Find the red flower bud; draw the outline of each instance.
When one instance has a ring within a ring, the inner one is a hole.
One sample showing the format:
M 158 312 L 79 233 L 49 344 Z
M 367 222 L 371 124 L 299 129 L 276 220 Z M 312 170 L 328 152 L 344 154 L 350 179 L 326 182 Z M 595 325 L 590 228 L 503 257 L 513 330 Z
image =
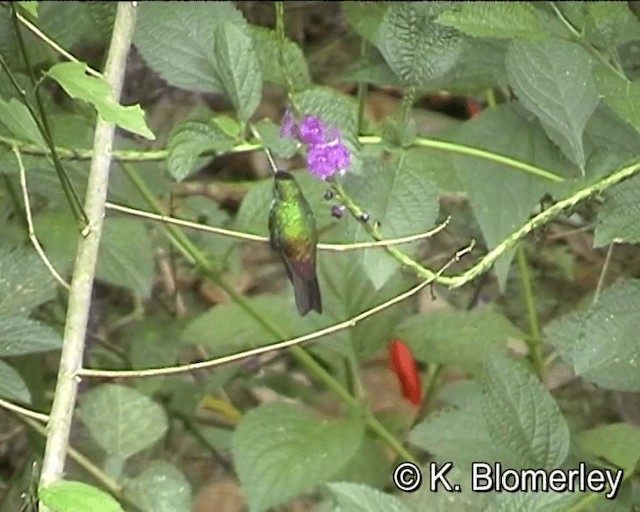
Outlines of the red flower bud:
M 393 340 L 389 345 L 389 359 L 392 371 L 395 373 L 399 380 L 401 385 L 403 396 L 413 404 L 419 406 L 421 403 L 421 395 L 422 391 L 421 380 L 421 376 L 417 368 L 415 360 L 408 346 L 402 340 Z

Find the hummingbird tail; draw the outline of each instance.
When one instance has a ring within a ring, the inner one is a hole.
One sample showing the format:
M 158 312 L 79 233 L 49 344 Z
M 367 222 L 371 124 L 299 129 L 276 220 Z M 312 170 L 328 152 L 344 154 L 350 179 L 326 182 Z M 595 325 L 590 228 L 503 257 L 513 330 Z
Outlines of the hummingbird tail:
M 322 304 L 319 284 L 318 281 L 317 276 L 313 275 L 310 279 L 305 279 L 293 273 L 292 276 L 292 281 L 297 308 L 300 315 L 305 316 L 310 310 L 314 310 L 320 314 L 322 313 Z

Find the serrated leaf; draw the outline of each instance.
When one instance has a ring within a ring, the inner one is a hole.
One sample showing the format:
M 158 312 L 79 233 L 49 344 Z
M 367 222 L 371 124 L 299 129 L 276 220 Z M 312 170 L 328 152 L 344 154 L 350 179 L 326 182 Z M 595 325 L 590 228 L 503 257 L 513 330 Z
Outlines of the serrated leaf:
M 249 119 L 257 107 L 261 99 L 262 89 L 262 75 L 251 37 L 245 32 L 246 28 L 230 22 L 222 22 L 215 28 L 215 51 L 216 63 L 221 83 L 228 97 L 233 104 L 240 118 L 245 121 Z
M 472 394 L 476 398 L 470 401 L 463 407 L 445 409 L 430 415 L 424 420 L 413 428 L 409 435 L 409 441 L 414 445 L 433 454 L 436 459 L 442 461 L 453 461 L 456 466 L 465 467 L 476 461 L 504 461 L 509 460 L 509 452 L 500 441 L 494 440 L 490 434 L 482 409 L 481 396 L 477 387 Z
M 59 481 L 38 490 L 38 497 L 42 505 L 44 505 L 57 512 L 125 512 L 120 505 L 115 499 L 105 492 L 93 486 L 77 481 Z
M 504 351 L 509 337 L 520 338 L 524 335 L 506 318 L 501 314 L 487 310 L 479 311 L 457 311 L 453 310 L 412 315 L 406 318 L 396 327 L 395 335 L 406 342 L 412 349 L 415 357 L 420 361 L 439 364 L 472 367 L 482 362 L 495 353 Z
M 4 125 L 16 138 L 26 141 L 35 143 L 42 148 L 47 148 L 46 144 L 35 122 L 31 116 L 26 106 L 18 100 L 14 98 L 9 99 L 9 101 L 5 101 L 0 97 L 0 125 Z
M 184 476 L 175 466 L 163 461 L 154 461 L 147 465 L 142 473 L 135 477 L 126 481 L 124 490 L 126 495 L 144 512 L 191 512 L 191 492 L 189 483 Z
M 429 91 L 435 91 L 444 90 L 461 93 L 467 95 L 476 95 L 489 88 L 507 87 L 507 77 L 505 67 L 505 58 L 507 47 L 507 41 L 492 39 L 470 39 L 466 38 L 462 42 L 459 56 L 454 66 L 442 75 L 428 80 L 422 86 Z
M 204 92 L 222 92 L 223 88 L 218 71 L 215 54 L 215 39 L 216 27 L 222 22 L 229 22 L 245 27 L 247 23 L 232 2 L 204 2 L 182 3 L 146 2 L 139 5 L 134 42 L 147 64 L 165 80 L 174 86 L 189 90 Z
M 598 91 L 602 96 L 603 100 L 618 116 L 637 130 L 640 131 L 640 84 L 632 82 L 603 66 L 597 66 L 594 71 L 594 76 Z
M 423 170 L 427 164 L 424 156 L 416 152 L 400 152 L 397 157 L 384 161 L 378 158 L 363 160 L 367 170 L 362 176 L 353 176 L 345 183 L 345 187 L 354 200 L 365 208 L 372 222 L 381 221 L 380 231 L 383 238 L 395 238 L 423 232 L 433 227 L 439 211 L 438 189 Z M 370 280 L 376 289 L 382 287 L 398 269 L 398 262 L 385 251 L 370 250 L 362 252 L 362 261 Z M 371 237 L 361 228 L 356 230 L 355 241 L 367 240 Z M 402 250 L 410 255 L 414 255 L 419 244 L 405 244 Z
M 49 300 L 55 296 L 55 282 L 35 251 L 24 249 L 0 249 L 0 315 L 6 317 L 14 315 L 21 315 L 25 316 L 35 307 Z
M 577 375 L 604 388 L 625 391 L 640 391 L 640 348 L 637 342 L 637 333 L 640 328 L 640 319 L 637 314 L 640 303 L 640 280 L 630 279 L 618 283 L 605 290 L 600 296 L 597 302 L 584 311 L 579 311 L 565 316 L 554 322 L 546 329 L 547 337 L 565 361 L 572 366 Z
M 385 14 L 377 36 L 377 46 L 387 62 L 393 70 L 407 86 L 419 86 L 429 79 L 443 74 L 454 65 L 459 54 L 461 38 L 457 30 L 438 24 L 436 19 L 445 7 L 441 4 L 413 2 L 391 3 Z
M 549 39 L 538 42 L 515 41 L 511 43 L 506 58 L 506 65 L 508 76 L 521 104 L 540 119 L 543 127 L 549 136 L 561 149 L 566 156 L 583 169 L 586 160 L 583 144 L 583 132 L 587 122 L 599 102 L 599 98 L 591 73 L 592 61 L 590 55 L 577 44 L 557 39 Z
M 283 340 L 275 335 L 237 303 L 229 303 L 216 306 L 197 317 L 187 325 L 181 336 L 181 341 L 188 344 L 201 345 L 208 348 L 209 355 L 220 355 L 274 343 Z M 297 335 L 304 328 L 304 324 L 298 321 L 298 316 L 293 305 L 279 297 L 262 295 L 258 297 L 247 299 L 253 308 L 266 318 L 278 318 L 277 327 L 283 331 L 292 335 Z
M 548 392 L 534 376 L 517 362 L 504 356 L 498 356 L 490 359 L 486 364 L 483 379 L 483 411 L 488 430 L 493 439 L 509 449 L 511 456 L 511 467 L 557 468 L 563 463 L 569 451 L 570 437 L 568 426 L 556 403 Z
M 19 355 L 42 352 L 60 349 L 62 345 L 62 340 L 59 334 L 50 327 L 42 324 L 34 320 L 18 316 L 0 316 L 0 357 Z
M 584 450 L 611 463 L 627 472 L 633 472 L 640 458 L 640 427 L 627 423 L 615 423 L 602 425 L 578 433 L 576 439 L 577 444 Z
M 146 124 L 143 111 L 139 105 L 131 106 L 120 105 L 112 96 L 109 84 L 102 78 L 86 75 L 86 64 L 79 62 L 63 62 L 55 65 L 48 70 L 46 74 L 57 82 L 70 97 L 91 103 L 96 109 L 103 120 L 113 123 L 126 130 L 144 137 L 150 140 L 155 140 L 155 136 Z
M 438 16 L 437 20 L 439 24 L 452 27 L 470 36 L 477 37 L 515 39 L 538 39 L 544 37 L 546 33 L 535 8 L 528 2 L 479 2 L 458 4 L 454 9 L 446 11 Z
M 148 232 L 143 224 L 133 219 L 110 217 L 105 220 L 96 272 L 96 277 L 109 283 L 129 289 L 145 297 L 149 296 L 152 286 L 154 267 L 153 250 Z M 37 236 L 60 271 L 71 268 L 78 234 L 76 224 L 67 212 L 50 211 L 36 217 L 35 224 Z M 130 243 L 135 240 L 135 244 Z
M 531 491 L 527 492 L 501 493 L 496 495 L 486 508 L 487 512 L 564 512 L 571 509 L 571 505 L 581 498 L 581 493 L 575 492 L 558 493 L 554 492 Z
M 160 439 L 166 432 L 168 425 L 166 414 L 162 408 L 147 396 L 131 388 L 117 384 L 103 384 L 92 389 L 82 397 L 79 409 L 79 415 L 92 437 L 109 456 L 116 456 L 126 459 L 150 446 Z
M 13 368 L 0 359 L 0 396 L 6 399 L 27 404 L 31 404 L 31 394 L 25 382 L 20 374 Z
M 358 419 L 331 421 L 323 419 L 296 406 L 282 403 L 272 403 L 254 409 L 243 417 L 232 438 L 232 452 L 238 476 L 246 494 L 251 512 L 261 512 L 284 502 L 327 481 L 349 461 L 360 445 L 364 432 L 363 423 Z
M 253 44 L 260 66 L 264 81 L 283 86 L 288 86 L 287 79 L 291 81 L 294 91 L 304 90 L 312 84 L 306 60 L 300 47 L 295 42 L 285 39 L 283 47 L 285 71 L 283 70 L 280 61 L 280 42 L 275 31 L 264 27 L 251 25 L 250 28 L 253 39 Z
M 335 482 L 326 485 L 335 497 L 338 505 L 341 512 L 410 512 L 412 511 L 397 498 L 368 486 L 361 484 L 346 482 Z
M 230 149 L 233 145 L 233 139 L 223 132 L 214 121 L 207 122 L 193 121 L 188 121 L 177 125 L 171 131 L 167 147 L 169 153 L 167 164 L 170 173 L 176 181 L 180 182 L 194 172 L 201 166 L 203 161 L 200 155 L 205 152 L 211 151 L 215 154 L 222 153 Z
M 470 201 L 489 249 L 493 249 L 526 221 L 547 191 L 553 195 L 560 187 L 556 184 L 525 172 L 486 160 L 455 155 L 453 160 L 456 171 L 469 196 Z M 494 108 L 463 124 L 453 137 L 456 142 L 484 149 L 542 167 L 560 175 L 568 175 L 570 166 L 559 151 L 548 139 L 540 127 L 526 118 L 509 105 Z M 507 251 L 494 265 L 500 287 L 504 289 L 507 274 L 514 251 Z
M 594 241 L 594 247 L 601 247 L 615 242 L 630 243 L 640 242 L 640 176 L 635 176 L 605 191 L 605 203 L 598 212 Z

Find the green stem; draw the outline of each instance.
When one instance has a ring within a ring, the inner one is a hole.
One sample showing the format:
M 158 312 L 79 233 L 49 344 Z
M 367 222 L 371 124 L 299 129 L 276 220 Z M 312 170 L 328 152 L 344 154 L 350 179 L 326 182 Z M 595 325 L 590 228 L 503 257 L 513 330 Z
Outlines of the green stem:
M 454 143 L 418 137 L 413 142 L 413 146 L 422 147 L 439 150 L 480 158 L 502 164 L 554 182 L 564 182 L 564 178 L 547 170 L 538 167 L 506 156 L 482 149 Z M 381 143 L 381 137 L 377 136 L 360 136 L 359 141 L 363 144 L 367 144 L 376 145 Z
M 32 84 L 35 101 L 40 116 L 36 115 L 24 91 L 12 80 L 31 116 L 49 149 L 57 175 L 66 198 L 70 206 L 75 219 L 83 230 L 89 223 L 88 219 L 79 197 L 58 156 L 54 143 L 46 111 L 43 104 L 35 75 L 30 63 L 28 52 L 22 34 L 20 24 L 17 18 L 17 6 L 11 5 L 12 21 L 14 32 Z M 3 66 L 7 74 L 11 75 L 10 69 L 3 60 Z
M 219 269 L 217 264 L 210 261 L 191 241 L 183 232 L 173 225 L 167 225 L 163 227 L 168 232 L 169 238 L 175 246 L 188 260 L 196 265 L 219 286 L 247 313 L 269 332 L 281 339 L 286 339 L 290 336 L 280 328 L 276 322 L 265 316 L 254 307 L 252 303 L 221 278 Z M 295 359 L 320 380 L 327 388 L 331 390 L 354 412 L 360 412 L 362 408 L 360 402 L 347 391 L 339 382 L 318 363 L 314 360 L 304 348 L 299 346 L 294 346 L 289 350 Z M 408 461 L 416 461 L 413 457 L 391 433 L 369 412 L 365 412 L 365 420 L 369 428 L 392 447 L 400 457 Z M 144 182 L 131 167 L 127 165 L 122 167 L 132 183 L 154 210 L 161 212 L 161 205 L 149 190 Z
M 529 326 L 529 332 L 528 343 L 531 355 L 531 361 L 539 377 L 542 378 L 544 370 L 544 361 L 543 357 L 541 332 L 535 304 L 535 298 L 533 290 L 532 281 L 526 256 L 525 251 L 522 244 L 518 244 L 517 251 L 517 261 L 523 288 L 524 299 L 526 307 Z

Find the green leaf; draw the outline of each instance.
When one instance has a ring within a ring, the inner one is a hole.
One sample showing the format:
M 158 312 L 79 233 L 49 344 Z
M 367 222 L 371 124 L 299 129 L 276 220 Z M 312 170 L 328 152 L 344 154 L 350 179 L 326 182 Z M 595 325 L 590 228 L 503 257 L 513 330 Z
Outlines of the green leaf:
M 340 511 L 349 512 L 410 512 L 412 511 L 397 498 L 368 486 L 361 484 L 346 482 L 334 482 L 326 485 L 335 497 Z
M 147 465 L 142 473 L 132 479 L 128 479 L 125 483 L 125 495 L 144 512 L 191 512 L 191 492 L 189 484 L 185 477 L 175 466 L 163 461 L 154 461 Z
M 126 459 L 152 445 L 164 435 L 168 426 L 167 418 L 163 409 L 148 397 L 133 389 L 119 384 L 103 384 L 92 389 L 82 397 L 79 409 L 79 415 L 92 437 L 109 456 L 116 456 Z
M 323 419 L 296 406 L 282 403 L 273 403 L 255 408 L 243 417 L 232 438 L 232 451 L 238 476 L 246 494 L 251 512 L 265 511 L 307 491 L 328 480 L 348 462 L 357 450 L 365 433 L 363 423 L 358 419 L 331 421 Z
M 483 382 L 485 393 L 483 400 L 483 412 L 491 437 L 510 450 L 512 467 L 557 468 L 563 463 L 569 451 L 570 437 L 568 426 L 556 403 L 548 392 L 532 374 L 517 362 L 504 356 L 496 356 L 486 363 Z
M 189 121 L 176 125 L 171 131 L 167 145 L 169 154 L 167 163 L 169 172 L 176 181 L 180 182 L 203 166 L 203 159 L 199 156 L 206 151 L 215 154 L 225 153 L 233 146 L 234 140 L 225 133 L 212 119 L 210 122 Z
M 548 340 L 557 350 L 565 361 L 571 365 L 577 375 L 604 388 L 625 391 L 640 391 L 640 347 L 637 342 L 637 333 L 640 328 L 640 319 L 637 313 L 640 303 L 640 280 L 629 279 L 618 283 L 605 290 L 600 296 L 597 302 L 584 311 L 579 311 L 565 316 L 551 324 L 546 330 Z
M 474 95 L 484 93 L 488 88 L 507 87 L 507 77 L 505 67 L 505 58 L 507 47 L 507 41 L 492 39 L 464 39 L 461 43 L 460 54 L 454 66 L 442 75 L 431 78 L 424 82 L 423 88 L 432 91 L 444 90 L 461 93 L 467 95 Z
M 391 3 L 378 30 L 377 46 L 387 62 L 395 73 L 408 86 L 419 86 L 429 79 L 443 74 L 454 65 L 459 54 L 461 38 L 459 32 L 454 29 L 438 24 L 436 18 L 445 8 L 442 4 L 414 2 Z
M 18 316 L 0 316 L 0 357 L 19 355 L 42 352 L 60 349 L 62 345 L 62 340 L 59 334 L 52 328 L 34 320 Z
M 499 38 L 538 39 L 545 36 L 546 32 L 538 16 L 536 8 L 527 2 L 486 2 L 464 3 L 456 5 L 454 9 L 446 11 L 436 19 L 439 24 L 452 27 L 470 36 L 476 37 Z
M 35 122 L 26 106 L 17 99 L 12 98 L 7 102 L 0 98 L 0 126 L 4 125 L 16 138 L 35 143 L 37 145 L 42 148 L 47 148 L 46 144 Z
M 611 50 L 615 50 L 617 46 L 626 41 L 636 39 L 640 36 L 640 24 L 634 14 L 625 2 L 612 2 L 594 1 L 585 3 L 586 19 L 585 32 L 588 39 L 593 42 L 598 46 L 604 46 Z
M 19 1 L 18 3 L 22 9 L 23 9 L 35 18 L 39 17 L 38 16 L 37 10 L 38 2 L 36 1 Z
M 117 217 L 109 217 L 105 221 L 101 242 L 96 273 L 97 278 L 133 291 L 147 298 L 150 294 L 152 285 L 154 268 L 153 249 L 148 232 L 144 225 L 136 220 Z M 35 224 L 37 236 L 58 268 L 70 269 L 73 262 L 77 237 L 77 226 L 68 212 L 49 211 L 36 217 Z M 135 240 L 135 244 L 130 243 Z
M 144 117 L 144 113 L 139 105 L 126 107 L 119 104 L 113 98 L 109 85 L 104 79 L 86 75 L 86 64 L 79 62 L 65 62 L 54 65 L 47 71 L 47 75 L 58 82 L 71 98 L 89 102 L 94 106 L 103 120 L 113 123 L 126 130 L 144 137 L 150 140 L 155 140 L 155 136 L 147 126 Z
M 453 159 L 455 169 L 466 190 L 488 248 L 493 249 L 527 220 L 546 192 L 553 194 L 561 188 L 556 184 L 525 172 L 482 159 L 456 155 Z M 481 115 L 463 124 L 453 137 L 455 141 L 473 147 L 477 147 L 533 164 L 562 175 L 568 175 L 569 164 L 548 139 L 540 127 L 526 118 L 509 104 L 488 110 Z M 508 251 L 494 264 L 500 287 L 504 289 L 513 251 Z
M 632 82 L 603 66 L 597 66 L 594 71 L 594 76 L 598 91 L 602 96 L 604 101 L 619 117 L 639 131 L 640 131 L 640 84 Z
M 27 404 L 31 404 L 31 394 L 25 382 L 20 374 L 13 368 L 0 359 L 0 396 L 6 399 Z
M 153 249 L 149 235 L 144 225 L 137 220 L 122 218 L 113 218 L 104 224 L 104 230 L 101 242 L 97 277 L 111 283 L 131 290 L 145 297 L 150 296 L 153 279 L 154 266 Z M 136 240 L 132 245 L 131 240 Z
M 311 86 L 311 80 L 306 60 L 300 47 L 295 42 L 285 39 L 283 49 L 286 70 L 283 70 L 280 61 L 280 42 L 275 31 L 264 27 L 251 25 L 250 30 L 253 37 L 253 43 L 264 81 L 283 86 L 287 86 L 287 78 L 291 81 L 294 91 L 300 91 Z
M 487 512 L 564 512 L 571 509 L 572 505 L 581 498 L 585 494 L 577 492 L 568 492 L 564 493 L 535 491 L 527 492 L 501 493 L 496 495 L 492 502 L 486 508 Z
M 134 42 L 147 64 L 170 84 L 183 89 L 204 92 L 223 92 L 223 87 L 219 74 L 216 59 L 216 27 L 223 22 L 230 22 L 244 28 L 247 23 L 232 2 L 203 2 L 183 3 L 146 2 L 139 5 Z
M 635 243 L 640 242 L 640 176 L 635 176 L 609 189 L 604 193 L 605 199 L 604 206 L 598 211 L 594 242 L 594 247 L 601 247 L 615 242 L 620 243 Z
M 391 4 L 384 2 L 377 2 L 347 1 L 341 3 L 344 16 L 348 24 L 362 37 L 370 43 L 375 44 L 378 39 L 378 32 L 384 20 L 385 15 Z
M 217 67 L 221 83 L 228 97 L 232 102 L 241 120 L 247 121 L 255 111 L 261 99 L 262 89 L 262 75 L 251 37 L 246 32 L 248 28 L 229 22 L 223 22 L 215 28 L 215 54 Z
M 633 472 L 640 458 L 640 427 L 627 423 L 615 423 L 603 425 L 578 433 L 576 440 L 577 444 L 584 450 L 611 463 L 627 472 Z
M 367 159 L 363 161 L 367 169 L 366 175 L 349 177 L 345 182 L 345 188 L 354 200 L 365 208 L 372 222 L 381 221 L 380 231 L 383 238 L 394 238 L 423 232 L 433 227 L 439 211 L 438 189 L 424 172 L 425 162 L 423 156 L 415 152 L 401 152 L 395 157 L 384 161 L 378 158 Z M 370 250 L 362 252 L 362 260 L 370 280 L 376 289 L 382 287 L 398 268 L 398 262 L 385 251 Z M 358 227 L 354 240 L 360 241 L 371 240 L 369 236 L 362 227 Z M 415 254 L 420 244 L 405 244 L 402 250 L 411 256 Z
M 116 500 L 108 494 L 101 490 L 93 486 L 77 481 L 59 481 L 39 490 L 38 496 L 41 503 L 56 512 L 125 512 Z
M 435 459 L 441 461 L 453 461 L 457 467 L 466 467 L 476 461 L 509 461 L 510 453 L 500 440 L 494 439 L 489 430 L 483 411 L 482 396 L 477 385 L 473 390 L 474 399 L 469 401 L 460 408 L 448 408 L 430 415 L 424 420 L 413 428 L 409 435 L 409 441 L 414 445 L 433 454 Z
M 285 137 L 280 137 L 280 127 L 268 120 L 262 120 L 254 124 L 255 129 L 257 130 L 264 145 L 270 149 L 275 157 L 285 159 L 291 158 L 297 153 L 299 144 L 291 138 Z
M 362 265 L 362 256 L 353 251 L 348 253 L 332 254 L 320 260 L 319 280 L 323 294 L 324 317 L 337 322 L 350 318 L 395 296 L 411 287 L 411 281 L 398 272 L 380 288 L 376 289 L 370 280 L 368 270 Z M 395 325 L 407 312 L 408 304 L 404 303 L 392 307 L 373 316 L 355 326 L 344 338 L 338 336 L 335 341 L 338 347 L 331 347 L 344 354 L 343 340 L 351 339 L 353 348 L 361 358 L 371 357 L 386 347 Z M 330 343 L 316 345 L 312 350 L 320 350 Z
M 276 336 L 237 303 L 231 303 L 218 305 L 197 317 L 187 325 L 181 336 L 182 343 L 206 346 L 210 355 L 220 355 L 274 343 L 283 340 Z M 305 327 L 299 320 L 294 305 L 278 297 L 263 295 L 258 297 L 246 299 L 250 304 L 262 317 L 270 319 L 278 319 L 275 325 L 286 333 L 295 334 Z
M 522 339 L 523 335 L 509 320 L 499 313 L 487 310 L 479 311 L 459 311 L 453 310 L 418 314 L 407 317 L 396 327 L 395 335 L 403 340 L 411 347 L 415 357 L 420 361 L 446 365 L 460 365 L 466 367 L 472 367 L 482 362 L 493 354 L 504 351 L 509 337 Z
M 539 42 L 513 41 L 506 55 L 506 66 L 510 82 L 521 104 L 539 118 L 547 134 L 561 149 L 566 156 L 583 169 L 586 160 L 583 144 L 583 132 L 588 121 L 600 100 L 591 74 L 592 60 L 589 54 L 577 44 L 557 39 L 551 39 Z
M 32 309 L 49 300 L 55 296 L 55 282 L 47 269 L 37 254 L 34 250 L 5 248 L 0 250 L 0 316 L 8 317 L 15 315 L 28 315 Z

